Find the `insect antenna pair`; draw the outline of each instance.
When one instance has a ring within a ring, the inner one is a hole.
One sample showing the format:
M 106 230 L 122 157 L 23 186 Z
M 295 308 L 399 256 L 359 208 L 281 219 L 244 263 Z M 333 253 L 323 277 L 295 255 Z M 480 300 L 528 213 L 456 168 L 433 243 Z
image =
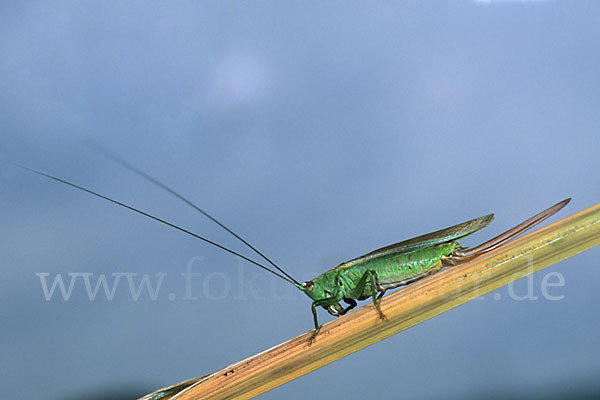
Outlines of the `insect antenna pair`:
M 103 195 L 92 190 L 57 177 L 17 163 L 12 163 L 17 167 L 72 187 L 130 210 L 194 237 L 240 258 L 288 282 L 297 287 L 301 284 L 298 282 L 270 259 L 248 242 L 214 217 L 177 192 L 151 176 L 138 169 L 111 153 L 105 151 L 108 156 L 126 168 L 163 189 L 195 209 L 203 215 L 236 238 L 265 260 L 276 269 L 280 272 L 279 273 L 268 267 L 252 259 L 224 246 L 170 222 L 129 205 Z

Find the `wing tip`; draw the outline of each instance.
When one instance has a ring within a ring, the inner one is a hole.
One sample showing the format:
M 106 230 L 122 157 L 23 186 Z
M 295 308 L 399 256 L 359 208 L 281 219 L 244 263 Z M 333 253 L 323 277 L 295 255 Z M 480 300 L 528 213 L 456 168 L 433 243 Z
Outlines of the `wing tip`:
M 478 218 L 472 221 L 476 221 L 478 222 L 484 227 L 490 224 L 494 219 L 494 213 L 489 214 Z

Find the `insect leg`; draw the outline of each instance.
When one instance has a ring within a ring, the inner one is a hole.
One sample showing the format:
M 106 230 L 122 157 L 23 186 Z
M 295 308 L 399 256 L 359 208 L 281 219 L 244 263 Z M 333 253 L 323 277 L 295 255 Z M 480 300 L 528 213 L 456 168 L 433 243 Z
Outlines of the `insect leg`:
M 357 306 L 357 302 L 354 299 L 350 298 L 344 298 L 343 301 L 348 304 L 348 308 L 347 306 L 340 315 L 343 315 Z
M 380 292 L 377 296 L 377 300 L 380 300 L 385 294 L 387 290 L 388 289 L 382 289 L 384 290 Z
M 318 324 L 317 313 L 317 307 L 321 306 L 322 307 L 326 308 L 332 305 L 337 303 L 342 300 L 338 295 L 333 297 L 327 298 L 314 301 L 313 302 L 311 307 L 312 309 L 313 316 L 315 328 L 312 336 L 310 340 L 311 343 L 314 342 L 315 338 L 318 333 L 320 329 L 320 325 Z
M 384 321 L 385 317 L 380 308 L 379 303 L 377 299 L 377 292 L 376 283 L 377 279 L 375 271 L 366 270 L 357 285 L 353 292 L 354 296 L 352 297 L 360 298 L 365 291 L 368 284 L 370 288 L 370 293 L 375 307 L 378 312 L 380 318 Z

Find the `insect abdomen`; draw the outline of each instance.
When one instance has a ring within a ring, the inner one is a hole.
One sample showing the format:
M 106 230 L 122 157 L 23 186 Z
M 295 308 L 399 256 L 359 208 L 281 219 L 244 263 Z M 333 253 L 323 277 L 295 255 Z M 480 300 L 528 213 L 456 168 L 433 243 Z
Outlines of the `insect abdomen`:
M 377 276 L 378 284 L 380 290 L 392 288 L 407 284 L 430 274 L 441 269 L 441 258 L 450 255 L 457 246 L 457 242 L 451 242 L 415 250 L 414 251 L 382 258 L 375 261 L 370 269 L 374 270 Z
M 375 273 L 377 280 L 377 292 L 408 284 L 437 271 L 442 268 L 441 258 L 450 255 L 458 245 L 456 242 L 449 242 L 404 253 L 379 257 L 350 267 L 338 268 L 328 271 L 327 274 L 334 273 L 342 290 L 351 290 L 356 287 L 367 271 L 371 271 Z M 370 296 L 371 290 L 369 285 L 357 299 L 363 299 Z

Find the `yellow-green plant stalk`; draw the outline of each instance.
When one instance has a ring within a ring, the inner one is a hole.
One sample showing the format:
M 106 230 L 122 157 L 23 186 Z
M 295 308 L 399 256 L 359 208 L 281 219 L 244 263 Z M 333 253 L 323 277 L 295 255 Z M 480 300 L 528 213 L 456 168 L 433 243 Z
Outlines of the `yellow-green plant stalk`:
M 341 264 L 309 281 L 301 284 L 240 236 L 189 200 L 162 183 L 116 157 L 124 166 L 185 202 L 240 241 L 271 265 L 273 269 L 220 244 L 151 214 L 86 188 L 49 174 L 16 164 L 20 168 L 53 180 L 107 201 L 177 230 L 247 261 L 293 285 L 311 297 L 314 328 L 308 342 L 301 336 L 265 352 L 206 377 L 177 384 L 146 397 L 153 400 L 164 398 L 250 398 L 283 383 L 481 295 L 597 244 L 598 240 L 598 216 L 596 207 L 510 243 L 510 241 L 563 208 L 571 199 L 566 199 L 543 211 L 496 237 L 471 249 L 464 248 L 456 241 L 487 226 L 494 219 L 492 214 L 382 248 Z M 326 325 L 315 346 L 311 347 L 321 329 L 317 317 L 317 307 L 322 307 L 334 316 L 344 316 L 357 305 L 356 300 L 363 300 L 372 298 L 376 321 L 370 307 L 364 307 L 348 316 Z M 387 290 L 419 281 L 415 285 L 392 296 L 382 306 L 381 298 Z M 424 278 L 441 270 L 448 265 L 454 267 L 425 281 Z M 341 301 L 349 306 L 343 307 Z
M 187 381 L 144 397 L 143 399 L 175 399 L 179 400 L 220 399 L 249 399 L 363 348 L 539 270 L 600 244 L 600 204 L 512 241 L 474 259 L 446 269 L 382 299 L 379 304 L 386 319 L 382 320 L 372 304 L 364 306 L 322 326 L 315 342 L 311 344 L 312 332 L 308 332 L 273 348 L 220 370 L 208 376 Z

